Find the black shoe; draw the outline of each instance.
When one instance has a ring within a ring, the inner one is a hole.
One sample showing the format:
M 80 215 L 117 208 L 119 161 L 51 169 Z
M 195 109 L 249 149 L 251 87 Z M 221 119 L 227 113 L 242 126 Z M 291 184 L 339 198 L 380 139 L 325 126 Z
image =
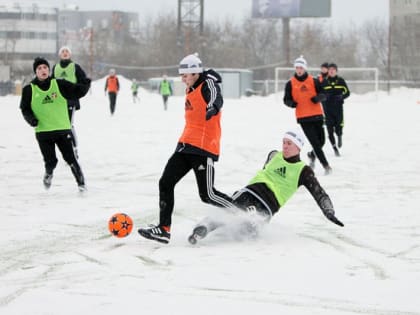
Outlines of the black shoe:
M 340 155 L 340 153 L 337 147 L 334 145 L 333 148 L 335 155 L 335 156 L 339 157 Z
M 201 225 L 194 228 L 192 233 L 188 238 L 189 243 L 194 245 L 195 244 L 196 244 L 198 239 L 202 239 L 206 237 L 208 232 L 207 226 Z
M 45 188 L 48 189 L 50 188 L 52 182 L 53 174 L 45 173 L 43 179 L 43 183 Z
M 338 147 L 341 148 L 342 146 L 342 136 L 340 136 L 342 135 L 338 136 Z
M 332 168 L 328 165 L 326 166 L 324 166 L 325 173 L 323 174 L 328 175 L 332 173 Z
M 79 192 L 83 193 L 83 192 L 87 191 L 87 189 L 85 185 L 83 184 L 79 184 L 78 186 Z
M 138 229 L 138 233 L 142 236 L 148 239 L 157 241 L 163 243 L 168 244 L 170 239 L 170 234 L 169 229 L 168 227 L 160 226 L 153 226 L 149 228 L 142 228 Z
M 315 166 L 315 159 L 316 159 L 315 155 L 313 151 L 309 151 L 311 152 L 307 152 L 309 153 L 307 154 L 309 159 L 310 159 L 309 165 L 313 170 Z

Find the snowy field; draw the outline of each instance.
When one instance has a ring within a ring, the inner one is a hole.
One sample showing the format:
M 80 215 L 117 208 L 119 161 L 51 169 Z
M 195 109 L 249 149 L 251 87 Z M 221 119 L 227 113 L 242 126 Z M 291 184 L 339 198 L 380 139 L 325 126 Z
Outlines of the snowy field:
M 420 115 L 420 90 L 402 89 L 380 94 L 377 103 L 372 95 L 352 95 L 345 105 L 345 122 L 342 157 L 335 157 L 328 142 L 324 148 L 333 170 L 332 176 L 324 176 L 321 167 L 315 169 L 321 183 L 333 200 L 337 217 L 346 224 L 342 229 L 327 220 L 305 188 L 301 188 L 292 199 L 273 219 L 258 239 L 238 241 L 222 232 L 211 234 L 197 246 L 191 246 L 186 240 L 194 224 L 207 215 L 221 210 L 201 203 L 192 172 L 177 185 L 171 244 L 165 245 L 139 238 L 136 229 L 158 220 L 158 180 L 183 128 L 183 97 L 170 97 L 169 110 L 165 112 L 159 95 L 140 91 L 140 103 L 132 104 L 128 81 L 122 79 L 123 88 L 118 98 L 115 116 L 111 117 L 107 99 L 103 91 L 104 80 L 93 83 L 92 93 L 82 99 L 82 109 L 76 113 L 75 122 L 79 140 L 79 155 L 89 191 L 80 196 L 70 170 L 60 157 L 51 189 L 45 192 L 42 184 L 43 162 L 32 129 L 24 122 L 19 109 L 19 96 L 0 97 L 0 209 L 1 217 L 0 242 L 0 315 L 145 314 L 236 314 L 339 315 L 362 314 L 385 315 L 420 315 Z M 216 188 L 230 194 L 244 186 L 263 164 L 269 151 L 280 147 L 284 130 L 295 125 L 294 112 L 281 103 L 281 96 L 254 97 L 237 100 L 226 99 L 223 112 L 222 156 L 216 167 Z M 106 227 L 109 217 L 115 212 L 125 212 L 133 218 L 135 226 L 132 234 L 123 240 L 111 237 Z M 306 145 L 303 158 L 309 149 Z

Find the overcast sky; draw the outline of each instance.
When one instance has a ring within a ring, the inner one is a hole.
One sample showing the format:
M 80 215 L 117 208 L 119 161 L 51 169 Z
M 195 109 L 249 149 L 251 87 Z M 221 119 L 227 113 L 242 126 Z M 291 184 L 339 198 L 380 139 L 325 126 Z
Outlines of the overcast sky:
M 0 4 L 8 4 L 19 3 L 29 5 L 35 2 L 42 6 L 54 6 L 63 7 L 64 5 L 73 3 L 79 6 L 80 10 L 117 10 L 138 12 L 140 18 L 148 16 L 155 16 L 161 12 L 177 14 L 177 8 L 178 0 L 122 0 L 118 1 L 112 0 L 101 0 L 98 8 L 97 1 L 75 0 L 39 0 L 41 1 L 27 0 L 14 1 L 8 0 L 0 0 Z M 373 18 L 381 17 L 387 20 L 389 9 L 389 0 L 332 0 L 332 19 L 335 25 L 341 26 L 345 26 L 351 23 L 360 23 Z M 252 0 L 204 0 L 205 16 L 205 23 L 213 20 L 224 19 L 228 17 L 238 21 L 251 15 Z

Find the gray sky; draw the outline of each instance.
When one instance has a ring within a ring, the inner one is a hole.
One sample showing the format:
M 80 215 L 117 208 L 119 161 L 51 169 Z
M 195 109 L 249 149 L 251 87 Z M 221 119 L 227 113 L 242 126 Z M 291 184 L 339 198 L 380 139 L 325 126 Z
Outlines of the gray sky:
M 118 1 L 112 0 L 101 0 L 98 8 L 97 1 L 75 0 L 41 0 L 37 1 L 31 0 L 0 0 L 0 4 L 7 4 L 11 5 L 16 2 L 21 4 L 30 5 L 35 2 L 42 6 L 57 6 L 62 7 L 66 4 L 74 3 L 82 10 L 117 10 L 138 12 L 141 18 L 148 16 L 155 16 L 161 12 L 177 14 L 177 6 L 178 0 L 122 0 Z M 332 22 L 339 27 L 348 25 L 352 23 L 360 23 L 373 18 L 379 18 L 388 19 L 389 7 L 389 0 L 332 0 Z M 217 20 L 229 18 L 239 21 L 243 18 L 251 15 L 251 10 L 252 0 L 204 0 L 205 14 L 205 21 Z

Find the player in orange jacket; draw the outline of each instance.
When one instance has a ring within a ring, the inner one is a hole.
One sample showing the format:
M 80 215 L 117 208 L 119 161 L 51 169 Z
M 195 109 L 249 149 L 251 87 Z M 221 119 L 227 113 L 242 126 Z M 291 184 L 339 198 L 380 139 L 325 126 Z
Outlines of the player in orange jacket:
M 322 94 L 322 88 L 318 80 L 307 73 L 307 64 L 305 59 L 301 56 L 295 60 L 294 64 L 295 68 L 295 75 L 285 85 L 284 104 L 295 109 L 295 113 L 297 121 L 301 126 L 313 150 L 307 154 L 310 159 L 310 166 L 314 168 L 315 158 L 319 159 L 325 171 L 325 174 L 329 174 L 332 170 L 327 160 L 322 148 L 325 143 L 325 134 L 323 125 L 324 119 L 324 114 L 321 102 L 326 100 L 325 94 Z
M 232 198 L 214 189 L 214 162 L 218 160 L 220 149 L 221 127 L 220 122 L 223 99 L 219 85 L 221 78 L 219 74 L 213 70 L 204 71 L 200 59 L 195 55 L 189 55 L 180 61 L 179 72 L 186 87 L 185 112 L 185 125 L 184 130 L 179 140 L 175 151 L 168 161 L 159 182 L 159 196 L 160 216 L 158 225 L 148 228 L 140 228 L 138 231 L 143 237 L 164 243 L 169 243 L 170 237 L 171 220 L 174 207 L 174 190 L 176 185 L 190 170 L 194 170 L 200 197 L 203 202 L 226 208 L 233 207 Z
M 110 109 L 111 115 L 113 115 L 115 111 L 117 95 L 119 91 L 120 87 L 118 77 L 116 76 L 115 69 L 110 69 L 109 74 L 109 75 L 106 80 L 105 85 L 105 93 L 108 92 L 110 103 Z

